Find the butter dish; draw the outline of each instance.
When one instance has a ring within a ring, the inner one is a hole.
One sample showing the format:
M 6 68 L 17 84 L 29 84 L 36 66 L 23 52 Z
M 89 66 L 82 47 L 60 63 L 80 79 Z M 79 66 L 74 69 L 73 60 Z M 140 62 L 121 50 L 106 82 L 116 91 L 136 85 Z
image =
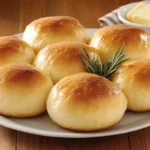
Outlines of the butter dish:
M 139 22 L 138 23 L 132 22 L 132 20 L 128 18 L 132 18 L 130 17 L 132 12 L 131 10 L 137 6 L 141 4 L 141 2 L 134 2 L 136 3 L 131 3 L 123 6 L 119 8 L 121 9 L 118 10 L 118 17 L 120 21 L 124 24 L 130 25 L 133 26 L 144 29 L 146 32 L 150 34 L 150 25 L 145 25 L 140 23 L 142 21 L 140 20 L 142 19 L 137 19 L 141 21 L 137 21 L 135 22 Z M 148 1 L 146 1 L 142 3 L 146 4 L 150 4 L 150 2 Z M 137 17 L 139 18 L 141 16 Z

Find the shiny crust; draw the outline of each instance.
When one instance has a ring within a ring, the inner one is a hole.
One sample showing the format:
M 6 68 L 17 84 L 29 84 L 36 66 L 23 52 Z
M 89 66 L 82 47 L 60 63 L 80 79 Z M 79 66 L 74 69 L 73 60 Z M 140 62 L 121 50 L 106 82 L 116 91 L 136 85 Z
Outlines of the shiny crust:
M 46 111 L 46 100 L 49 92 L 52 87 L 52 82 L 48 76 L 36 69 L 31 65 L 24 63 L 14 63 L 6 65 L 5 65 L 0 68 L 0 114 L 8 116 L 19 117 L 19 118 L 32 117 L 40 114 Z
M 54 17 L 47 17 L 38 19 L 30 23 L 26 28 L 24 34 L 23 39 L 36 50 L 36 53 L 43 48 L 49 44 L 55 43 L 61 41 L 78 41 L 88 43 L 90 39 L 90 35 L 89 34 L 80 23 L 78 20 L 72 17 L 66 16 L 58 16 Z
M 0 37 L 0 66 L 13 62 L 23 62 L 32 63 L 33 60 L 35 55 L 33 50 L 27 43 L 20 39 L 15 36 L 7 36 L 3 37 Z
M 39 52 L 34 62 L 34 65 L 41 70 L 46 72 L 52 79 L 54 83 L 56 83 L 62 78 L 69 75 L 81 72 L 85 72 L 84 66 L 80 59 L 81 56 L 79 52 L 78 53 L 78 49 L 84 50 L 84 48 L 86 49 L 90 56 L 93 56 L 93 54 L 99 58 L 100 61 L 100 59 L 99 55 L 96 50 L 88 45 L 81 42 L 75 42 L 63 41 L 65 42 L 60 42 L 53 44 L 48 45 L 48 46 Z
M 121 67 L 114 75 L 112 79 L 113 82 L 118 85 L 125 94 L 128 99 L 128 109 L 133 111 L 137 111 L 141 112 L 142 111 L 146 111 L 150 110 L 150 70 L 150 60 L 148 59 L 139 59 L 141 60 L 136 60 L 127 62 L 121 66 Z
M 114 84 L 108 80 L 100 76 L 92 74 L 86 73 L 80 73 L 66 77 L 61 80 L 53 87 L 51 92 L 48 98 L 47 105 L 47 110 L 52 120 L 60 126 L 71 130 L 80 131 L 94 131 L 107 128 L 117 123 L 122 117 L 127 107 L 127 99 L 118 87 Z
M 150 39 L 148 35 L 144 30 L 130 26 L 121 24 L 117 24 L 119 25 L 114 25 L 101 28 L 97 30 L 95 34 L 94 34 L 90 43 L 90 45 L 96 48 L 99 52 L 102 58 L 102 61 L 105 62 L 108 57 L 112 57 L 112 55 L 116 52 L 118 48 L 122 47 L 123 44 L 125 44 L 125 48 L 127 55 L 127 57 L 132 59 L 145 58 L 149 58 L 150 43 Z

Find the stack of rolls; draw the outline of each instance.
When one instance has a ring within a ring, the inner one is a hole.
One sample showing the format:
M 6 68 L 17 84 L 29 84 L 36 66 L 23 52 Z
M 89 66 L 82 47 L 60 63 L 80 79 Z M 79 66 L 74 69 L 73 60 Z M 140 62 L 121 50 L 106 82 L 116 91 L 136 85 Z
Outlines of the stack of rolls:
M 145 82 L 150 74 L 150 65 L 149 55 L 150 44 L 148 34 L 141 29 L 120 24 L 102 28 L 96 31 L 92 38 L 90 35 L 79 21 L 73 17 L 65 16 L 56 16 L 54 17 L 47 17 L 35 20 L 27 26 L 23 35 L 23 39 L 20 39 L 14 36 L 4 37 L 0 37 L 0 114 L 8 116 L 23 118 L 28 117 L 33 117 L 45 112 L 47 110 L 49 117 L 58 125 L 69 130 L 82 131 L 95 131 L 109 128 L 119 122 L 124 115 L 127 109 L 134 111 L 143 111 L 150 110 L 150 104 L 148 100 L 149 96 L 148 95 L 150 87 L 149 82 Z M 87 62 L 78 50 L 86 50 L 87 56 L 105 64 L 108 58 L 112 58 L 113 54 L 123 45 L 127 53 L 126 57 L 131 59 L 123 64 L 113 76 L 111 81 L 99 75 L 87 73 L 83 61 Z M 140 90 L 142 86 L 144 90 Z M 144 100 L 142 95 L 145 95 Z

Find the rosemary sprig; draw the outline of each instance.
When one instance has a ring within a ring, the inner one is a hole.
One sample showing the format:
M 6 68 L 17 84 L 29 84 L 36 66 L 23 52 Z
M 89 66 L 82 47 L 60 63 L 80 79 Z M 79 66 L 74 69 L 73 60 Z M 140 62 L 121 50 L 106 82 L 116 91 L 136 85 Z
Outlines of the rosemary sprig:
M 106 64 L 102 64 L 102 62 L 98 60 L 98 59 L 95 55 L 91 58 L 88 54 L 86 50 L 87 49 L 82 50 L 80 49 L 78 50 L 79 52 L 83 57 L 82 59 L 82 57 L 80 58 L 83 64 L 84 64 L 85 70 L 89 73 L 93 73 L 98 75 L 103 76 L 109 79 L 111 78 L 112 74 L 116 72 L 119 68 L 122 63 L 130 59 L 125 59 L 126 53 L 124 49 L 124 44 L 122 47 L 117 50 L 114 54 L 112 58 L 108 58 L 106 62 Z

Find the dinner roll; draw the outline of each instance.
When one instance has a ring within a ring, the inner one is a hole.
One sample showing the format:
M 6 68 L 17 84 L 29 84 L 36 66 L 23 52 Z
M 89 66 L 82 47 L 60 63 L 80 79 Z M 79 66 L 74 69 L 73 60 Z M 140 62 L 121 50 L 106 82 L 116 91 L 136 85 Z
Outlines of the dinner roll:
M 32 63 L 33 60 L 35 55 L 33 49 L 26 43 L 22 40 L 18 38 L 15 36 L 7 36 L 3 37 L 0 37 L 0 66 L 10 63 L 15 62 L 23 62 Z
M 127 99 L 118 87 L 110 81 L 103 77 L 94 74 L 86 73 L 79 73 L 74 75 L 69 76 L 62 79 L 53 87 L 51 92 L 48 97 L 47 106 L 47 110 L 49 115 L 54 122 L 60 126 L 71 130 L 82 131 L 94 131 L 107 128 L 112 126 L 122 119 L 127 107 Z
M 78 41 L 87 43 L 90 39 L 90 35 L 80 23 L 78 20 L 72 17 L 66 16 L 57 16 L 53 17 L 47 17 L 38 19 L 30 23 L 26 28 L 23 36 L 23 40 L 25 40 L 31 47 L 35 48 L 36 52 L 36 53 L 43 48 L 49 44 L 55 43 L 59 41 Z
M 128 109 L 133 111 L 137 111 L 141 112 L 142 111 L 146 111 L 150 110 L 150 60 L 148 59 L 140 59 L 142 60 L 137 60 L 131 61 L 124 63 L 121 67 L 113 76 L 112 81 L 120 87 L 121 89 L 125 94 L 128 100 Z
M 78 51 L 78 49 L 83 50 L 84 50 L 84 47 L 88 53 L 91 57 L 94 55 L 100 60 L 99 56 L 95 49 L 92 47 L 88 46 L 88 45 L 81 42 L 73 42 L 63 41 L 65 42 L 60 42 L 53 44 L 48 45 L 48 46 L 39 52 L 34 62 L 34 65 L 41 70 L 46 72 L 52 79 L 53 83 L 56 83 L 61 79 L 66 76 L 77 73 L 81 72 L 85 72 L 85 69 L 83 64 L 81 61 L 81 55 Z
M 48 94 L 52 87 L 52 82 L 48 76 L 36 69 L 32 66 L 28 64 L 24 63 L 11 63 L 13 64 L 8 64 L 1 67 L 0 68 L 0 114 L 3 115 L 22 118 L 27 117 L 32 117 L 38 115 L 42 113 L 46 110 L 46 101 Z
M 101 28 L 94 34 L 91 40 L 90 45 L 96 48 L 100 54 L 101 56 L 102 61 L 105 63 L 107 59 L 112 57 L 116 51 L 124 45 L 125 51 L 126 49 L 127 58 L 133 59 L 144 58 L 149 58 L 150 42 L 150 38 L 149 38 L 147 33 L 144 30 L 130 26 L 122 24 L 116 24 L 118 25 L 114 25 Z

